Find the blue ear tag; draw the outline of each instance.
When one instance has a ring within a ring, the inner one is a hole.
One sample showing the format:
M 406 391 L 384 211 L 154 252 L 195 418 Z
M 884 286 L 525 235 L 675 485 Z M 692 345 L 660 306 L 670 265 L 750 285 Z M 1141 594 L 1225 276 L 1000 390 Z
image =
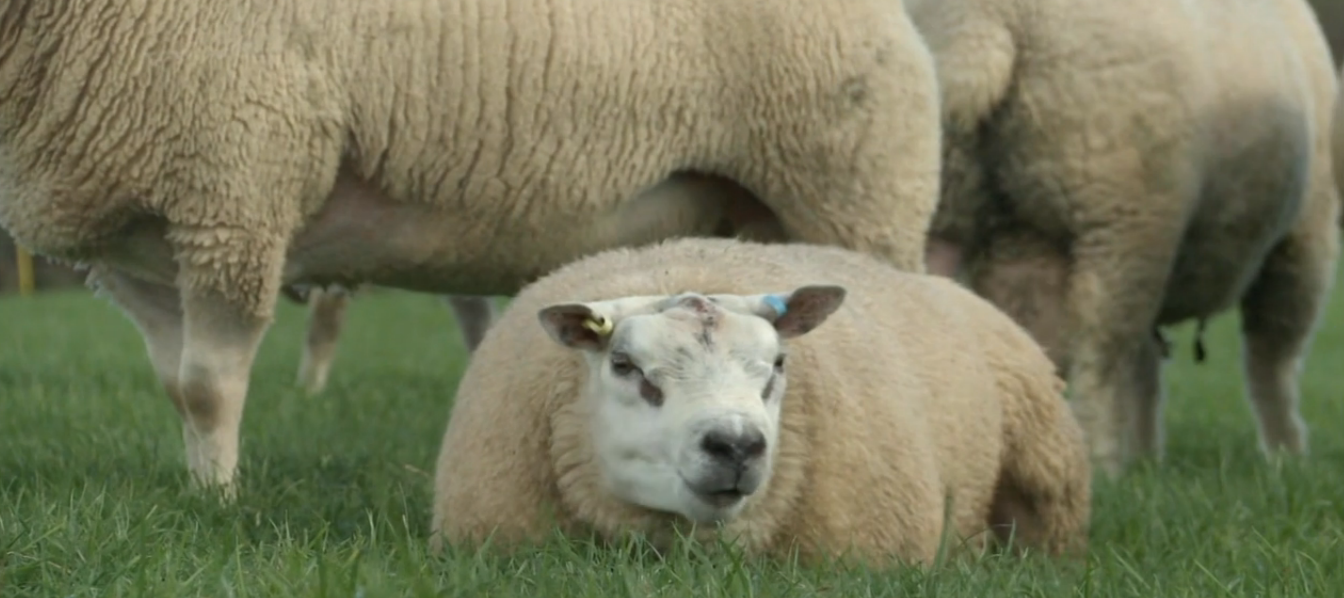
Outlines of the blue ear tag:
M 787 307 L 784 300 L 778 295 L 771 294 L 764 297 L 764 301 L 776 312 L 776 317 L 781 317 L 786 313 Z

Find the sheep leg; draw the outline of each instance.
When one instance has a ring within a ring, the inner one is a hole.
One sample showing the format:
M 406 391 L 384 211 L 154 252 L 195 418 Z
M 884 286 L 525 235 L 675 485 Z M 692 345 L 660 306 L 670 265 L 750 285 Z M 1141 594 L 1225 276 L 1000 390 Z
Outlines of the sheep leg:
M 474 352 L 481 342 L 492 323 L 495 315 L 494 305 L 488 297 L 460 295 L 446 295 L 445 298 L 457 319 L 464 343 L 469 352 Z
M 309 310 L 308 329 L 296 379 L 298 383 L 308 395 L 317 394 L 325 388 L 341 331 L 345 312 L 349 299 L 349 294 L 341 289 L 325 290 L 321 288 L 313 288 L 309 293 L 308 302 Z
M 179 384 L 180 361 L 183 343 L 183 316 L 180 304 L 180 295 L 174 287 L 144 281 L 105 266 L 99 265 L 92 268 L 88 277 L 88 285 L 94 288 L 97 295 L 106 297 L 119 307 L 141 333 L 153 369 L 161 385 L 185 423 L 188 413 Z
M 1144 336 L 1139 343 L 1138 354 L 1134 357 L 1132 382 L 1135 390 L 1132 403 L 1120 407 L 1130 409 L 1129 419 L 1132 423 L 1128 431 L 1128 443 L 1137 455 L 1145 455 L 1161 459 L 1165 449 L 1165 438 L 1162 414 L 1162 409 L 1165 402 L 1165 392 L 1163 384 L 1163 347 L 1156 337 L 1150 334 Z
M 1074 412 L 1085 431 L 1095 465 L 1110 477 L 1118 476 L 1139 448 L 1155 450 L 1157 446 L 1134 447 L 1133 420 L 1136 410 L 1156 414 L 1159 398 L 1150 395 L 1155 383 L 1146 375 L 1158 371 L 1145 365 L 1150 355 L 1156 356 L 1150 333 L 1161 304 L 1176 244 L 1178 219 L 1173 218 L 1169 236 L 1146 220 L 1141 230 L 1106 227 L 1077 240 L 1066 293 L 1067 332 L 1071 337 L 1067 375 Z
M 1319 218 L 1303 217 L 1303 223 L 1269 254 L 1259 274 L 1241 301 L 1241 326 L 1243 334 L 1243 364 L 1249 401 L 1258 419 L 1261 450 L 1269 456 L 1276 453 L 1305 454 L 1308 446 L 1307 430 L 1299 412 L 1299 374 L 1328 292 L 1333 283 L 1333 267 L 1338 251 L 1338 234 L 1333 198 L 1321 205 L 1331 205 L 1332 213 Z
M 271 293 L 245 297 L 256 302 L 250 305 L 227 297 L 213 286 L 180 284 L 183 317 L 181 362 L 178 376 L 181 398 L 185 411 L 186 450 L 189 468 L 199 484 L 221 489 L 227 497 L 233 497 L 239 452 L 240 427 L 254 358 L 269 326 L 279 285 L 273 283 Z M 193 271 L 195 264 L 184 259 L 179 279 L 188 281 L 203 274 Z M 258 285 L 248 285 L 243 288 L 267 288 L 265 282 L 257 281 Z

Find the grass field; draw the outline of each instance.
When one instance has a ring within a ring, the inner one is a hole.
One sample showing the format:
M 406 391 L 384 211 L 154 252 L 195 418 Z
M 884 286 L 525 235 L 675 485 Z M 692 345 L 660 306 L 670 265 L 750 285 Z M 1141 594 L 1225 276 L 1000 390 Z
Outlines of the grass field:
M 307 399 L 291 386 L 305 325 L 302 309 L 286 303 L 258 359 L 243 431 L 243 488 L 238 504 L 228 508 L 186 492 L 178 418 L 153 379 L 137 332 L 112 306 L 79 290 L 0 302 L 0 596 L 226 597 L 231 596 L 593 596 L 951 596 L 1320 597 L 1344 597 L 1344 387 L 1337 386 L 1344 361 L 1344 293 L 1337 294 L 1305 372 L 1303 411 L 1313 430 L 1311 459 L 1275 468 L 1262 461 L 1242 390 L 1235 314 L 1218 319 L 1208 333 L 1209 362 L 1197 366 L 1191 357 L 1191 327 L 1175 330 L 1176 354 L 1169 369 L 1168 458 L 1160 468 L 1141 468 L 1118 483 L 1096 485 L 1091 556 L 1081 565 L 1001 557 L 931 570 L 880 573 L 795 566 L 681 552 L 660 561 L 637 550 L 605 550 L 563 543 L 509 559 L 456 554 L 434 557 L 426 549 L 433 465 L 464 358 L 451 312 L 435 297 L 393 292 L 362 296 L 353 302 L 331 385 L 323 395 Z

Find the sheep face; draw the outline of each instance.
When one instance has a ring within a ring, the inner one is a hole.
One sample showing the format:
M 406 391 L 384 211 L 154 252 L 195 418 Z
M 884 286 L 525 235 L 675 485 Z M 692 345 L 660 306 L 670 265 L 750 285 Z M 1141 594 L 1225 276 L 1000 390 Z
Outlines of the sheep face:
M 768 484 L 779 435 L 780 408 L 786 389 L 787 340 L 807 333 L 828 318 L 842 303 L 846 290 L 835 286 L 807 286 L 788 293 L 753 295 L 703 295 L 691 292 L 672 296 L 628 297 L 598 302 L 551 304 L 538 313 L 543 326 L 555 342 L 583 352 L 588 369 L 583 387 L 595 457 L 608 493 L 621 500 L 647 508 L 679 514 L 697 523 L 720 523 L 734 518 Z

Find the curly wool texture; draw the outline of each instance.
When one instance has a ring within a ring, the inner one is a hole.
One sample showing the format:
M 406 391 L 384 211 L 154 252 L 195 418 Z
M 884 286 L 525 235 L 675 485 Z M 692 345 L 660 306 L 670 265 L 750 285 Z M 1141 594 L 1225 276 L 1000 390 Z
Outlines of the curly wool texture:
M 1027 327 L 1064 370 L 1094 451 L 1112 473 L 1138 452 L 1161 456 L 1161 364 L 1153 329 L 1240 308 L 1248 347 L 1247 369 L 1266 448 L 1303 449 L 1306 434 L 1296 414 L 1296 377 L 1321 305 L 1331 286 L 1338 245 L 1339 194 L 1333 182 L 1329 124 L 1338 81 L 1321 29 L 1305 0 L 1137 0 L 1122 2 L 1051 0 L 907 0 L 912 17 L 935 55 L 944 115 L 946 151 L 943 195 L 930 232 L 931 248 L 945 241 L 961 249 L 963 273 L 974 288 Z
M 508 307 L 477 350 L 460 384 L 439 456 L 433 522 L 435 547 L 477 545 L 490 535 L 493 546 L 509 549 L 544 540 L 554 524 L 567 532 L 613 538 L 634 530 L 664 543 L 678 524 L 671 516 L 622 503 L 601 492 L 579 389 L 587 370 L 579 354 L 547 339 L 536 312 L 548 303 L 685 292 L 749 294 L 782 291 L 809 284 L 840 284 L 849 291 L 843 306 L 818 328 L 789 342 L 790 364 L 773 476 L 729 526 L 750 553 L 786 557 L 794 547 L 804 559 L 850 556 L 881 564 L 892 558 L 929 563 L 938 548 L 946 515 L 951 539 L 972 536 L 970 546 L 980 546 L 990 525 L 1017 517 L 1017 541 L 1056 553 L 1085 550 L 1090 506 L 1090 470 L 1080 429 L 1070 414 L 1050 361 L 1024 331 L 982 299 L 945 278 L 901 272 L 865 256 L 837 248 L 799 244 L 760 244 L 718 239 L 683 239 L 632 249 L 613 250 L 576 261 L 526 287 Z
M 302 277 L 282 268 L 296 235 L 311 228 L 343 173 L 399 205 L 429 206 L 442 225 L 429 231 L 387 224 L 378 249 L 403 251 L 380 268 L 420 268 L 454 292 L 496 294 L 573 256 L 619 243 L 632 234 L 651 238 L 694 231 L 671 214 L 651 219 L 647 234 L 627 231 L 612 207 L 680 170 L 708 172 L 739 182 L 761 198 L 797 238 L 870 250 L 906 267 L 919 270 L 923 234 L 938 197 L 937 106 L 932 60 L 900 5 L 878 0 L 827 2 L 736 0 L 613 1 L 308 0 L 144 3 L 125 0 L 0 0 L 0 223 L 35 253 L 66 259 L 137 259 L 121 243 L 129 225 L 159 218 L 182 271 L 178 283 L 218 291 L 231 301 L 267 315 L 280 286 Z M 449 246 L 421 248 L 408 238 L 451 239 Z M 426 276 L 391 272 L 387 281 L 398 284 Z M 377 221 L 379 213 L 352 217 Z

